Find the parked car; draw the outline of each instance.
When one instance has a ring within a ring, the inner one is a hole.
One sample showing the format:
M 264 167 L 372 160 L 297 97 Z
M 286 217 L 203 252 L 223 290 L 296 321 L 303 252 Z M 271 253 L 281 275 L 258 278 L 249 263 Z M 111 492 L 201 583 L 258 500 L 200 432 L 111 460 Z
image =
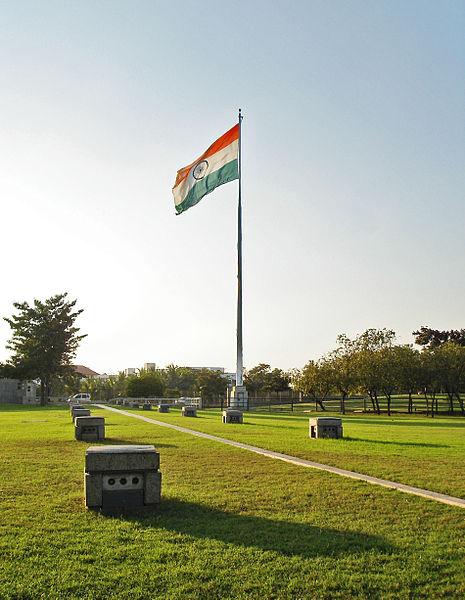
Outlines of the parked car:
M 67 401 L 70 404 L 91 403 L 91 395 L 88 393 L 79 393 L 69 397 Z

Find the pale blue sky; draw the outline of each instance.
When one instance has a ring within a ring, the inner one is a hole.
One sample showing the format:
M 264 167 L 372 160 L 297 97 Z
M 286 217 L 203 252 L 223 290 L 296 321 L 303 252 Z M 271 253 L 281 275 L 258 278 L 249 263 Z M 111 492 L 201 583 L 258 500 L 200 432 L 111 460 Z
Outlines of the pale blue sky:
M 282 368 L 299 367 L 330 349 L 341 331 L 353 335 L 369 327 L 391 327 L 398 332 L 400 341 L 412 341 L 411 331 L 424 324 L 440 328 L 464 327 L 465 263 L 465 3 L 461 1 L 158 2 L 0 1 L 0 175 L 2 284 L 0 294 L 0 315 L 10 315 L 13 303 L 68 290 L 85 310 L 79 324 L 89 336 L 79 351 L 78 361 L 103 373 L 146 362 L 235 367 L 236 182 L 221 187 L 183 215 L 175 216 L 171 191 L 177 169 L 190 162 L 235 123 L 238 106 L 243 108 L 244 282 L 244 362 L 249 367 L 263 361 Z M 0 360 L 8 357 L 3 348 L 10 331 L 6 323 L 0 326 Z

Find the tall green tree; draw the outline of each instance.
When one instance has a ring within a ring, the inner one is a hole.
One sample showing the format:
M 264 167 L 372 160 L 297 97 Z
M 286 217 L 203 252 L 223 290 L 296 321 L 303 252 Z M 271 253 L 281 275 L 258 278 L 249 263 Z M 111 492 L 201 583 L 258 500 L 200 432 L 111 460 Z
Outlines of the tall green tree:
M 422 326 L 419 330 L 413 332 L 415 339 L 415 343 L 429 349 L 437 348 L 448 342 L 452 342 L 460 346 L 465 346 L 465 329 L 455 330 L 436 330 L 426 326 Z
M 181 367 L 170 363 L 164 370 L 165 383 L 167 396 L 173 396 L 177 397 L 182 396 L 193 396 L 196 383 L 196 370 L 186 367 Z
M 163 397 L 164 393 L 164 378 L 162 373 L 158 370 L 154 371 L 141 371 L 139 375 L 130 376 L 127 381 L 127 396 L 131 398 Z
M 453 342 L 448 341 L 432 351 L 435 356 L 436 373 L 442 391 L 446 392 L 449 402 L 449 412 L 454 413 L 454 398 L 458 400 L 462 416 L 464 413 L 465 407 L 460 394 L 463 388 L 465 376 L 465 347 Z
M 340 334 L 337 338 L 337 348 L 329 354 L 327 359 L 331 367 L 331 371 L 334 379 L 333 382 L 334 386 L 339 392 L 341 396 L 341 413 L 345 415 L 345 407 L 346 401 L 351 391 L 355 388 L 357 380 L 355 364 L 356 346 L 356 342 L 352 340 L 345 334 Z
M 368 329 L 354 340 L 355 352 L 354 360 L 358 384 L 370 397 L 374 411 L 380 414 L 379 395 L 383 388 L 383 357 L 388 349 L 392 346 L 395 338 L 395 331 L 385 329 Z
M 320 359 L 318 362 L 310 361 L 304 366 L 299 376 L 293 382 L 295 389 L 312 398 L 316 404 L 318 404 L 323 411 L 327 409 L 323 403 L 333 388 L 335 387 L 334 382 L 335 379 L 331 361 L 327 359 Z
M 398 386 L 402 392 L 408 392 L 408 412 L 413 413 L 413 394 L 424 387 L 424 381 L 421 356 L 419 351 L 410 345 L 401 345 L 396 347 L 396 351 L 399 361 L 398 382 Z
M 75 310 L 76 300 L 68 301 L 66 292 L 52 296 L 44 301 L 35 299 L 31 306 L 26 302 L 12 304 L 17 312 L 13 316 L 3 318 L 10 325 L 12 336 L 6 346 L 13 353 L 8 363 L 18 374 L 21 378 L 40 379 L 41 404 L 45 406 L 49 394 L 50 384 L 53 377 L 72 373 L 71 362 L 74 358 L 80 342 L 87 335 L 78 335 L 80 329 L 74 325 L 77 318 L 84 309 Z
M 220 372 L 206 369 L 195 370 L 196 375 L 195 390 L 201 396 L 203 400 L 212 400 L 217 398 L 220 396 L 225 396 L 228 385 L 227 381 Z
M 271 369 L 270 365 L 265 363 L 260 363 L 260 364 L 245 372 L 244 379 L 244 383 L 249 392 L 256 395 L 259 394 L 268 394 L 271 392 L 279 392 L 289 390 L 290 375 L 277 368 Z

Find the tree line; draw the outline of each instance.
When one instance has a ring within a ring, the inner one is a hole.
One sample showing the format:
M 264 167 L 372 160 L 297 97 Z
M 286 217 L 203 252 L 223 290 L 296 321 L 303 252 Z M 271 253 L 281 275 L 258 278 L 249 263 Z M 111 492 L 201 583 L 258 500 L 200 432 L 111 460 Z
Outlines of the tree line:
M 394 331 L 386 329 L 369 329 L 353 339 L 344 334 L 338 336 L 336 347 L 321 358 L 309 361 L 303 368 L 286 371 L 271 368 L 269 364 L 261 363 L 245 372 L 244 382 L 251 396 L 256 397 L 292 390 L 312 399 L 325 411 L 325 399 L 336 394 L 340 397 L 341 412 L 345 412 L 346 401 L 353 394 L 363 394 L 369 397 L 374 412 L 380 413 L 380 396 L 386 399 L 388 415 L 391 413 L 393 395 L 404 394 L 408 396 L 408 411 L 413 412 L 413 397 L 419 393 L 424 396 L 428 413 L 434 414 L 438 409 L 438 395 L 447 395 L 449 413 L 457 407 L 464 415 L 465 369 L 465 329 L 442 331 L 423 326 L 413 333 L 416 345 L 422 346 L 420 350 L 408 344 L 402 345 L 396 344 Z M 69 300 L 65 292 L 43 301 L 37 299 L 30 305 L 26 302 L 14 303 L 15 315 L 4 318 L 13 332 L 7 346 L 12 353 L 10 360 L 0 366 L 0 377 L 39 380 L 42 405 L 50 395 L 70 395 L 79 391 L 88 391 L 99 400 L 117 396 L 138 397 L 162 397 L 201 396 L 205 401 L 226 395 L 228 382 L 220 372 L 172 365 L 153 371 L 142 371 L 135 375 L 127 377 L 122 373 L 105 379 L 80 379 L 73 371 L 72 363 L 79 345 L 86 335 L 80 333 L 75 321 L 83 311 L 76 308 L 76 300 Z
M 57 377 L 52 382 L 51 393 L 55 396 L 69 396 L 79 391 L 90 393 L 93 399 L 101 401 L 117 397 L 138 398 L 156 398 L 201 397 L 206 401 L 215 399 L 226 394 L 228 382 L 220 372 L 203 369 L 193 369 L 172 364 L 163 369 L 147 370 L 141 369 L 137 374 L 127 375 L 123 372 L 103 378 L 90 378 L 82 379 L 76 374 L 65 377 Z
M 370 329 L 352 339 L 345 335 L 338 336 L 336 348 L 318 360 L 308 362 L 303 369 L 294 371 L 291 375 L 292 386 L 314 400 L 325 411 L 325 399 L 334 394 L 339 394 L 341 403 L 341 412 L 345 413 L 345 403 L 351 394 L 366 394 L 369 398 L 374 412 L 380 414 L 380 395 L 386 399 L 388 415 L 391 415 L 393 395 L 408 395 L 408 412 L 413 412 L 413 399 L 416 394 L 423 394 L 426 404 L 427 412 L 433 415 L 438 412 L 438 396 L 442 394 L 447 396 L 449 413 L 453 413 L 456 405 L 464 415 L 465 367 L 465 331 L 442 332 L 423 327 L 415 334 L 415 342 L 423 346 L 422 351 L 410 345 L 395 344 L 395 332 L 387 329 Z

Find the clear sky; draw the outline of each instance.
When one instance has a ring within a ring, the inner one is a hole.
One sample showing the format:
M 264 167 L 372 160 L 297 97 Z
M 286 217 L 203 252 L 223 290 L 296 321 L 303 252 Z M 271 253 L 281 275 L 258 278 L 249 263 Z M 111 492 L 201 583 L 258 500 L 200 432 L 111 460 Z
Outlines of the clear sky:
M 247 368 L 264 361 L 281 368 L 298 367 L 332 348 L 339 333 L 356 334 L 370 327 L 393 327 L 402 342 L 412 342 L 411 331 L 424 324 L 439 328 L 465 328 L 465 3 L 461 1 L 210 1 L 0 1 L 0 249 L 1 253 L 0 316 L 12 314 L 12 303 L 67 291 L 85 310 L 78 323 L 87 335 L 76 361 L 104 373 L 149 363 L 235 368 L 236 211 L 237 181 L 221 187 L 183 215 L 175 216 L 171 190 L 177 169 L 191 162 L 235 122 L 239 106 L 243 111 L 244 294 L 244 361 Z M 5 359 L 9 326 L 0 323 L 0 360 Z

